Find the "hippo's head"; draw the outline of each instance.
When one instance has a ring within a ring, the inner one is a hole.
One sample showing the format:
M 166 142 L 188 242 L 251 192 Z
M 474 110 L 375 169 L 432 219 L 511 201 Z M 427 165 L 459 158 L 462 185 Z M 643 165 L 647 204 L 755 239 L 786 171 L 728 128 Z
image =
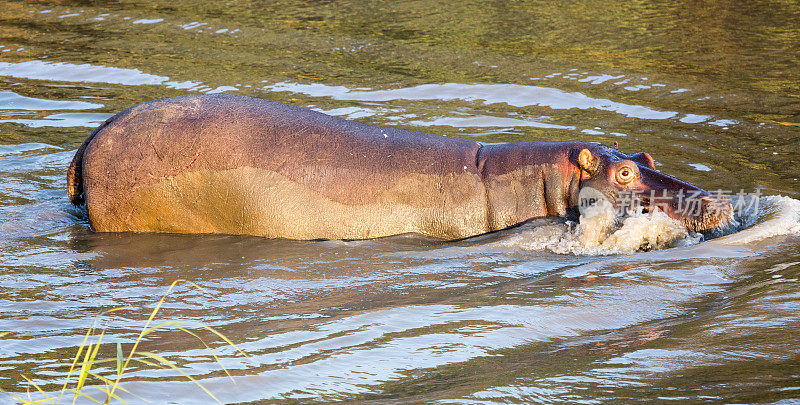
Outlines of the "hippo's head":
M 672 218 L 681 221 L 690 231 L 707 231 L 724 225 L 732 218 L 732 205 L 723 195 L 713 195 L 693 185 L 658 172 L 655 168 L 653 157 L 646 153 L 624 154 L 615 147 L 611 148 L 597 144 L 586 148 L 575 150 L 571 159 L 580 169 L 580 190 L 590 187 L 600 192 L 610 201 L 617 212 L 621 213 L 640 207 L 650 212 L 658 208 Z

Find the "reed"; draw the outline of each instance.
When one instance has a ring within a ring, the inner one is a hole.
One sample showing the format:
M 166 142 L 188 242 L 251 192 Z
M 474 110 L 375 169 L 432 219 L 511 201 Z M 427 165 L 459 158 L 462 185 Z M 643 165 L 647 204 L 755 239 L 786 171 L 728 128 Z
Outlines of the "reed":
M 217 402 L 222 403 L 207 388 L 172 362 L 160 355 L 138 349 L 146 336 L 160 329 L 176 328 L 198 339 L 233 382 L 231 375 L 214 352 L 198 334 L 186 328 L 192 326 L 208 330 L 220 338 L 244 356 L 249 357 L 229 339 L 217 330 L 201 323 L 180 321 L 165 321 L 153 324 L 156 316 L 165 300 L 175 286 L 183 282 L 188 283 L 204 292 L 203 288 L 193 282 L 185 280 L 176 280 L 170 286 L 151 313 L 129 352 L 125 354 L 120 343 L 116 343 L 116 356 L 112 358 L 97 358 L 104 334 L 106 329 L 98 332 L 97 321 L 100 316 L 130 307 L 120 307 L 105 311 L 97 315 L 82 341 L 66 375 L 62 388 L 56 395 L 52 393 L 48 395 L 41 387 L 25 375 L 20 376 L 43 397 L 39 399 L 23 398 L 14 393 L 7 393 L 23 404 L 61 404 L 62 400 L 70 398 L 73 405 L 80 396 L 99 404 L 109 404 L 112 399 L 128 404 L 117 393 L 121 391 L 147 402 L 147 400 L 128 391 L 121 384 L 124 375 L 133 363 L 158 368 L 169 368 L 178 372 L 190 380 Z M 111 363 L 116 365 L 112 373 L 103 375 L 94 366 Z M 89 389 L 96 389 L 106 396 L 103 402 L 88 394 Z M 87 385 L 90 376 L 101 384 Z M 1 338 L 10 332 L 0 332 Z

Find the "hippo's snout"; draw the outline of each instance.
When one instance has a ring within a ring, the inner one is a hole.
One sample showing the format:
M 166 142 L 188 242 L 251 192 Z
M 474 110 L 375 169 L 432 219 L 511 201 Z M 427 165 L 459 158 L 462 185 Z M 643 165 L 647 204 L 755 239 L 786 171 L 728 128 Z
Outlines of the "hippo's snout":
M 694 232 L 705 231 L 724 226 L 733 218 L 733 208 L 731 202 L 720 192 L 710 193 L 696 186 L 674 178 L 649 168 L 641 168 L 641 177 L 640 190 L 644 191 L 643 202 L 648 205 L 649 210 L 657 207 L 674 219 L 681 221 L 689 230 Z
M 709 230 L 725 226 L 733 217 L 733 208 L 731 202 L 724 196 L 720 194 L 711 195 L 704 191 L 700 190 L 701 192 L 696 192 L 684 194 L 682 198 L 678 195 L 674 198 L 669 208 L 666 213 L 672 218 L 680 221 L 691 231 L 697 232 Z
M 689 231 L 707 231 L 727 225 L 733 219 L 733 208 L 731 203 L 721 192 L 713 194 L 693 185 L 657 171 L 652 157 L 645 153 L 627 155 L 616 149 L 612 149 L 599 145 L 591 150 L 587 148 L 574 153 L 576 166 L 580 169 L 581 188 L 590 187 L 599 191 L 612 200 L 619 216 L 629 212 L 638 212 L 642 208 L 649 211 L 659 209 L 672 218 L 682 222 Z
M 665 213 L 670 217 L 683 223 L 688 230 L 695 232 L 705 231 L 725 226 L 733 217 L 733 208 L 731 202 L 721 194 L 711 194 L 702 189 L 696 188 L 684 189 L 670 189 L 630 190 L 620 191 L 616 199 L 617 207 L 620 213 L 635 212 L 639 206 L 649 212 L 659 210 Z

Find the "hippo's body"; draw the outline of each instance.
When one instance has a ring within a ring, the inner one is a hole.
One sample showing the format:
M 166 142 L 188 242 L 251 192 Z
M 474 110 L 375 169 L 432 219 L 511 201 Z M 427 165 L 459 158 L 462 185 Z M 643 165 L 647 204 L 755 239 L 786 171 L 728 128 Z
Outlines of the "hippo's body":
M 233 95 L 179 97 L 144 103 L 119 113 L 93 132 L 77 152 L 67 176 L 71 201 L 85 203 L 91 227 L 98 232 L 119 231 L 244 234 L 297 239 L 358 239 L 413 233 L 448 239 L 462 238 L 506 228 L 536 217 L 565 214 L 576 205 L 582 170 L 575 160 L 582 149 L 608 148 L 585 142 L 551 143 L 528 142 L 486 146 L 473 141 L 362 124 L 286 104 Z

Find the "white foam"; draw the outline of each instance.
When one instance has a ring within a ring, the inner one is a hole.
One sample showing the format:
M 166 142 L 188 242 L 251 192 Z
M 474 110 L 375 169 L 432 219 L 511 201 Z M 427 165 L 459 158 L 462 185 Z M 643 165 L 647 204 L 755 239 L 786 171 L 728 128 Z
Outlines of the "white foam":
M 594 255 L 627 254 L 645 250 L 690 246 L 703 241 L 703 235 L 688 232 L 682 223 L 669 217 L 661 211 L 644 214 L 636 214 L 619 221 L 610 206 L 588 208 L 585 215 L 581 215 L 579 223 L 534 223 L 523 226 L 519 232 L 495 243 L 499 246 L 535 251 L 546 250 L 561 254 Z M 708 241 L 709 246 L 718 245 L 744 245 L 780 235 L 800 235 L 800 201 L 784 196 L 766 196 L 759 199 L 758 208 L 738 212 L 733 221 L 727 226 L 714 232 L 718 238 Z M 732 203 L 737 204 L 734 196 Z
M 561 254 L 596 255 L 626 254 L 643 250 L 658 249 L 696 244 L 702 240 L 702 236 L 688 232 L 682 223 L 669 217 L 660 211 L 645 214 L 639 213 L 625 218 L 621 221 L 616 220 L 614 210 L 609 206 L 589 207 L 585 215 L 581 215 L 579 223 L 559 223 L 542 226 L 527 227 L 517 234 L 496 243 L 501 246 L 517 248 L 525 250 L 547 250 Z
M 800 200 L 793 199 L 785 196 L 767 196 L 759 198 L 759 206 L 757 211 L 753 210 L 745 213 L 738 219 L 746 229 L 714 240 L 713 242 L 730 245 L 736 244 L 738 245 L 750 243 L 776 236 L 800 234 Z

